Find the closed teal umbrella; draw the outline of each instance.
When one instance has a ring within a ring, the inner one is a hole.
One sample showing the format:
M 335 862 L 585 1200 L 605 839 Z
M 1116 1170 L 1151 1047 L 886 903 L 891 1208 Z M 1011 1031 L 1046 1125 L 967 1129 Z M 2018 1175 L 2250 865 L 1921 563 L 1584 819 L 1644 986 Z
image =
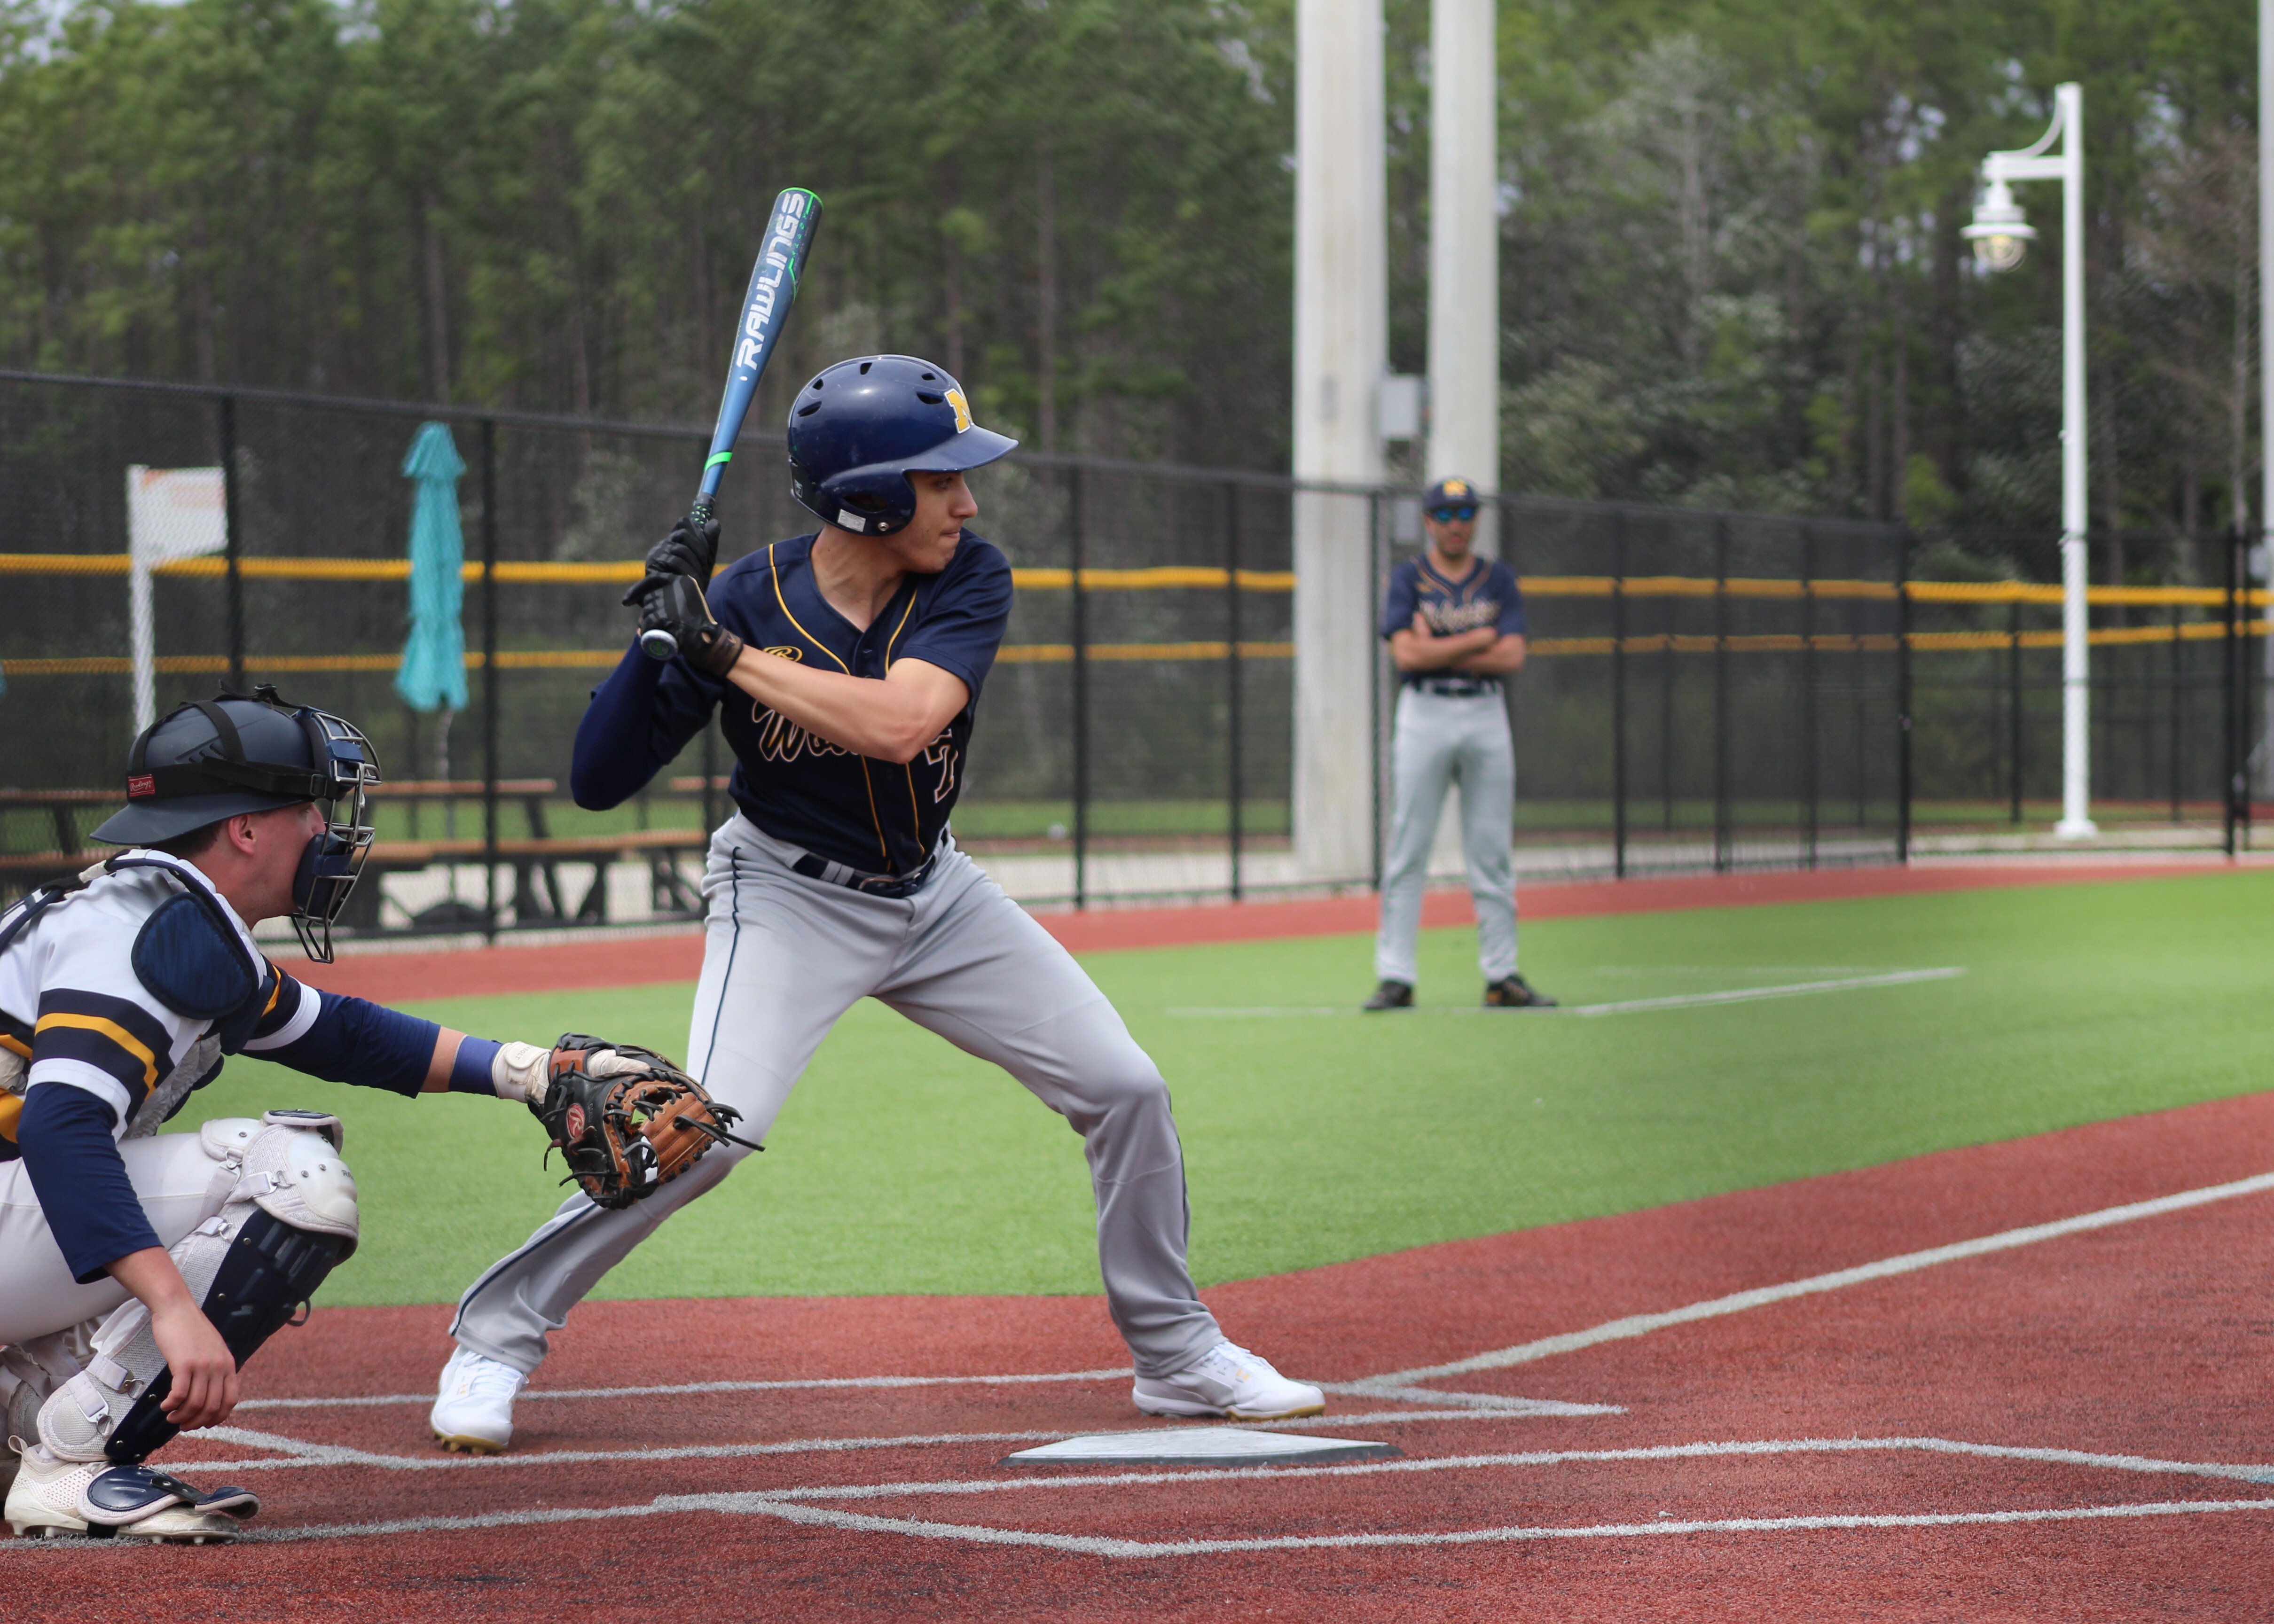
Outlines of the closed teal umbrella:
M 409 543 L 410 631 L 394 686 L 405 702 L 419 711 L 445 710 L 443 737 L 447 739 L 448 712 L 463 710 L 468 703 L 462 619 L 463 544 L 456 484 L 467 470 L 447 426 L 434 421 L 422 425 L 401 468 L 416 486 Z

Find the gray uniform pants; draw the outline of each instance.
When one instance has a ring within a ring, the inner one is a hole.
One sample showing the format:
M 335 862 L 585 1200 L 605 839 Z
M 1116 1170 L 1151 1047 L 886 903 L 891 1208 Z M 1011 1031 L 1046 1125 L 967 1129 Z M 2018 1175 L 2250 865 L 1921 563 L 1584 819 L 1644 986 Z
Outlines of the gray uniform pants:
M 1467 878 L 1479 920 L 1479 965 L 1487 983 L 1516 973 L 1517 959 L 1511 832 L 1515 772 L 1512 743 L 1502 698 L 1497 691 L 1467 697 L 1439 696 L 1409 686 L 1398 697 L 1393 741 L 1394 817 L 1382 884 L 1376 978 L 1412 985 L 1416 981 L 1416 944 L 1428 861 L 1448 788 L 1457 784 L 1460 793 L 1462 840 Z
M 705 882 L 709 935 L 686 1056 L 689 1068 L 717 1098 L 743 1113 L 739 1133 L 762 1139 L 826 1033 L 855 1000 L 870 995 L 972 1054 L 1002 1066 L 1082 1135 L 1097 1204 L 1099 1258 L 1110 1310 L 1141 1376 L 1167 1375 L 1192 1364 L 1222 1335 L 1199 1299 L 1186 1263 L 1188 1212 L 1181 1156 L 1165 1082 L 1118 1014 L 1064 948 L 951 843 L 922 890 L 902 900 L 877 897 L 791 872 L 796 852 L 735 816 L 712 838 Z M 571 1308 L 663 1221 L 725 1178 L 748 1152 L 721 1144 L 654 1196 L 612 1212 L 575 1193 L 524 1244 L 483 1274 L 463 1296 L 451 1333 L 462 1345 L 529 1372 L 536 1368 Z

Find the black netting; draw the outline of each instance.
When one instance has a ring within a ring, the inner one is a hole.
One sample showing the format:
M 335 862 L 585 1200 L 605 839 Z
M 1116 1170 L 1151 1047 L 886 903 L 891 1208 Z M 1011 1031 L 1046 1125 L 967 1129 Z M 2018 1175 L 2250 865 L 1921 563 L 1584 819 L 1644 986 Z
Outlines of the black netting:
M 11 891 L 68 866 L 111 801 L 134 719 L 126 571 L 128 468 L 218 468 L 233 447 L 238 606 L 217 558 L 159 572 L 152 583 L 155 709 L 216 689 L 236 644 L 247 677 L 362 721 L 387 765 L 382 881 L 358 894 L 359 929 L 478 927 L 494 899 L 501 927 L 687 915 L 702 831 L 723 815 L 724 751 L 706 737 L 629 806 L 587 813 L 566 796 L 570 742 L 587 694 L 629 639 L 622 572 L 687 501 L 704 435 L 691 429 L 450 415 L 467 560 L 493 547 L 500 577 L 466 583 L 465 643 L 480 656 L 493 602 L 496 668 L 475 662 L 464 715 L 413 712 L 392 688 L 408 617 L 403 560 L 412 497 L 401 467 L 421 411 L 356 402 L 0 380 L 0 888 Z M 1511 499 L 1500 515 L 1501 549 L 1527 582 L 1533 658 L 1510 694 L 1518 756 L 1517 839 L 1523 872 L 1609 873 L 1890 861 L 1909 851 L 2042 837 L 2061 775 L 2057 548 L 2042 536 L 1917 539 L 1893 526 Z M 1371 875 L 1299 870 L 1290 843 L 1293 734 L 1292 485 L 1276 478 L 1021 455 L 975 476 L 983 533 L 1023 572 L 1010 630 L 983 705 L 955 831 L 1020 896 L 1040 902 L 1369 881 Z M 2092 744 L 2096 816 L 2147 839 L 2202 844 L 2221 838 L 2233 763 L 2264 725 L 2258 643 L 2225 636 L 2225 542 L 2164 539 L 2163 597 L 2095 608 Z M 727 558 L 810 526 L 779 475 L 779 437 L 749 435 L 720 501 Z M 1376 579 L 1419 538 L 1411 493 L 1350 497 L 1371 514 Z M 1371 713 L 1347 718 L 1357 739 L 1374 730 L 1378 777 L 1394 684 L 1378 665 Z M 2037 583 L 2031 602 L 2005 602 L 1984 575 Z M 498 866 L 484 868 L 492 772 Z

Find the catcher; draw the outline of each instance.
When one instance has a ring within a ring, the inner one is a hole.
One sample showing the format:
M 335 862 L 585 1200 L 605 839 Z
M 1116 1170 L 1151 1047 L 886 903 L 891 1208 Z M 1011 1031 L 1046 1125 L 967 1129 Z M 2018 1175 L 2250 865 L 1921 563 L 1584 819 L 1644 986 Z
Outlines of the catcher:
M 365 735 L 336 715 L 286 704 L 266 688 L 181 706 L 136 738 L 126 774 L 127 805 L 94 833 L 124 851 L 0 913 L 0 1402 L 10 1446 L 4 1517 L 18 1536 L 87 1535 L 184 1543 L 226 1542 L 258 1508 L 253 1494 L 230 1487 L 205 1493 L 144 1462 L 180 1430 L 222 1424 L 239 1400 L 238 1367 L 305 1303 L 358 1242 L 358 1199 L 337 1118 L 311 1110 L 205 1122 L 196 1133 L 156 1134 L 233 1053 L 257 1055 L 315 1077 L 410 1094 L 449 1089 L 525 1101 L 550 1121 L 600 1107 L 627 1190 L 655 1186 L 727 1126 L 673 1090 L 659 1057 L 572 1037 L 559 1049 L 471 1037 L 376 1004 L 305 987 L 260 955 L 249 926 L 289 915 L 311 959 L 330 961 L 330 930 L 358 876 L 373 834 L 365 808 L 376 767 Z M 562 1139 L 580 1170 L 597 1153 L 582 1122 Z M 606 1073 L 612 1091 L 597 1097 L 584 1079 Z

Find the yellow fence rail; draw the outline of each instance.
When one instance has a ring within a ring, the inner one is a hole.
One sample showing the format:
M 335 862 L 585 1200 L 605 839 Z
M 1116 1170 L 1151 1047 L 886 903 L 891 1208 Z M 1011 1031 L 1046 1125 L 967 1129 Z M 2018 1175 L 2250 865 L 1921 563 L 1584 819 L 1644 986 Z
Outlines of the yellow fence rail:
M 1653 634 L 1628 636 L 1531 639 L 1528 652 L 1539 658 L 1628 654 L 1735 652 L 1888 652 L 1898 647 L 1894 634 L 1739 635 L 1729 635 Z M 1915 632 L 1908 639 L 1913 651 L 1952 651 L 2059 648 L 2063 638 L 2057 629 L 2012 634 L 1990 631 Z M 1130 663 L 1221 661 L 1231 651 L 1224 641 L 1094 643 L 1086 650 L 1090 660 Z M 274 673 L 392 673 L 401 665 L 398 654 L 357 654 L 325 656 L 246 656 L 246 670 Z M 2224 621 L 2097 629 L 2088 635 L 2092 646 L 2106 647 L 2218 640 L 2226 634 Z M 590 670 L 612 668 L 624 657 L 621 650 L 501 650 L 498 661 L 500 670 Z M 132 666 L 123 656 L 0 659 L 0 676 L 125 675 Z M 998 664 L 1072 664 L 1075 650 L 1071 643 L 1005 644 L 998 652 Z M 222 656 L 158 656 L 154 665 L 160 674 L 222 674 L 229 662 Z M 1296 650 L 1292 642 L 1240 642 L 1241 659 L 1291 660 Z M 2241 635 L 2267 636 L 2274 622 L 2261 619 L 2237 626 Z M 481 670 L 486 662 L 478 650 L 464 657 L 468 670 Z
M 1638 576 L 1623 580 L 1623 595 L 1634 598 L 1698 598 L 1894 601 L 1900 594 L 1919 604 L 2059 605 L 2064 599 L 2059 585 L 2033 583 L 1911 581 L 1902 585 L 1864 580 Z M 238 568 L 244 580 L 387 583 L 408 580 L 408 560 L 308 558 L 244 558 Z M 1221 568 L 1178 566 L 1126 569 L 1086 568 L 1080 573 L 1083 590 L 1155 590 L 1226 588 L 1233 573 Z M 503 584 L 621 584 L 641 579 L 644 567 L 636 561 L 574 562 L 507 561 L 497 566 L 497 580 Z M 0 575 L 125 575 L 129 568 L 128 555 L 0 553 Z M 2224 606 L 2226 593 L 2217 587 L 2092 587 L 2087 599 L 2095 606 Z M 1519 576 L 1522 590 L 1538 598 L 1610 598 L 1623 584 L 1615 576 Z M 1071 590 L 1076 572 L 1066 568 L 1024 568 L 1013 569 L 1014 587 L 1028 590 Z M 225 559 L 207 555 L 160 565 L 155 574 L 173 578 L 221 579 L 228 571 Z M 1291 593 L 1297 580 L 1292 571 L 1238 570 L 1239 590 L 1264 593 Z M 2240 595 L 2254 608 L 2274 604 L 2274 591 L 2258 587 Z M 479 583 L 483 567 L 471 562 L 461 568 L 465 582 Z

